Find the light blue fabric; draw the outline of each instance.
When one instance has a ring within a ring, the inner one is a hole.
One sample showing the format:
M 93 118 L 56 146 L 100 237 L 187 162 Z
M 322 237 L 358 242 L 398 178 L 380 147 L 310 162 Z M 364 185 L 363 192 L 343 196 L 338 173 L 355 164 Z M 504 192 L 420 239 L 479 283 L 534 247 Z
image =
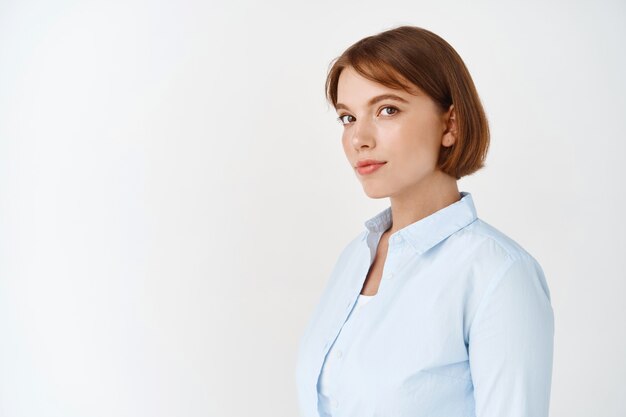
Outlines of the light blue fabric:
M 392 234 L 377 295 L 344 327 L 361 290 L 381 236 L 391 223 L 390 206 L 365 222 L 365 230 L 348 243 L 339 256 L 317 304 L 299 341 L 295 378 L 301 417 L 317 417 L 326 414 L 318 410 L 318 379 L 328 351 L 332 344 L 343 353 L 333 373 L 334 393 L 328 415 L 335 417 L 548 417 L 553 361 L 554 318 L 549 289 L 542 268 L 536 260 L 516 242 L 478 217 L 471 194 L 461 190 L 460 200 Z

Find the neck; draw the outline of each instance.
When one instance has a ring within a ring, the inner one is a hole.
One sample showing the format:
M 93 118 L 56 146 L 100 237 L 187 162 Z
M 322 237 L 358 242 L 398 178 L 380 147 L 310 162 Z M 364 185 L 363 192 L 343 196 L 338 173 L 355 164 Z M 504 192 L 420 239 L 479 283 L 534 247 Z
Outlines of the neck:
M 438 170 L 410 189 L 405 189 L 399 194 L 390 196 L 392 219 L 392 224 L 388 232 L 390 235 L 403 228 L 426 217 L 435 212 L 461 199 L 455 178 Z

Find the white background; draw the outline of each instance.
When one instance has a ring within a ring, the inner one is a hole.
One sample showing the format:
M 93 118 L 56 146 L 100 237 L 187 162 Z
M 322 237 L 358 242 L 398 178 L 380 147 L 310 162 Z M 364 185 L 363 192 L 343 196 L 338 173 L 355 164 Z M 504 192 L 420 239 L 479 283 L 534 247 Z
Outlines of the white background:
M 363 228 L 363 222 L 389 203 L 367 198 L 343 154 L 336 114 L 324 98 L 324 81 L 330 61 L 358 39 L 403 24 L 422 26 L 442 36 L 460 53 L 473 76 L 490 121 L 492 141 L 486 168 L 459 182 L 459 190 L 472 192 L 478 215 L 523 245 L 543 266 L 551 292 L 556 325 L 551 417 L 622 416 L 626 414 L 625 197 L 623 182 L 626 118 L 625 3 L 617 1 L 504 2 L 362 1 L 275 2 L 127 1 L 0 1 L 0 415 L 4 417 L 163 416 L 296 416 L 294 371 L 297 342 L 341 249 Z

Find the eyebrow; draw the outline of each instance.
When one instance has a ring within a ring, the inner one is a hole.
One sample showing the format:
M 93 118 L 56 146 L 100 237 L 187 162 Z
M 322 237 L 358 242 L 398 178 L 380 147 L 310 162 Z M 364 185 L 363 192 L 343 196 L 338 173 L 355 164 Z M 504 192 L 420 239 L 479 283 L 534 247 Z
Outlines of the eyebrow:
M 405 99 L 397 95 L 393 94 L 383 94 L 374 97 L 369 100 L 367 104 L 371 106 L 381 101 L 386 99 L 395 100 L 404 103 L 408 104 L 409 102 Z M 341 103 L 337 103 L 335 107 L 336 110 L 343 109 L 349 110 L 347 106 L 346 105 Z

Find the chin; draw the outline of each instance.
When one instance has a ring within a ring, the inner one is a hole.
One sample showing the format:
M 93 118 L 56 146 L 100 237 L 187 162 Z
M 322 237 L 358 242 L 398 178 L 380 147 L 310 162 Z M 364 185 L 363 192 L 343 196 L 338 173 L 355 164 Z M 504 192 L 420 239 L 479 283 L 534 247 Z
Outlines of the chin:
M 370 189 L 366 187 L 364 187 L 364 191 L 366 195 L 370 198 L 375 199 L 379 199 L 389 197 L 389 193 L 383 190 Z

